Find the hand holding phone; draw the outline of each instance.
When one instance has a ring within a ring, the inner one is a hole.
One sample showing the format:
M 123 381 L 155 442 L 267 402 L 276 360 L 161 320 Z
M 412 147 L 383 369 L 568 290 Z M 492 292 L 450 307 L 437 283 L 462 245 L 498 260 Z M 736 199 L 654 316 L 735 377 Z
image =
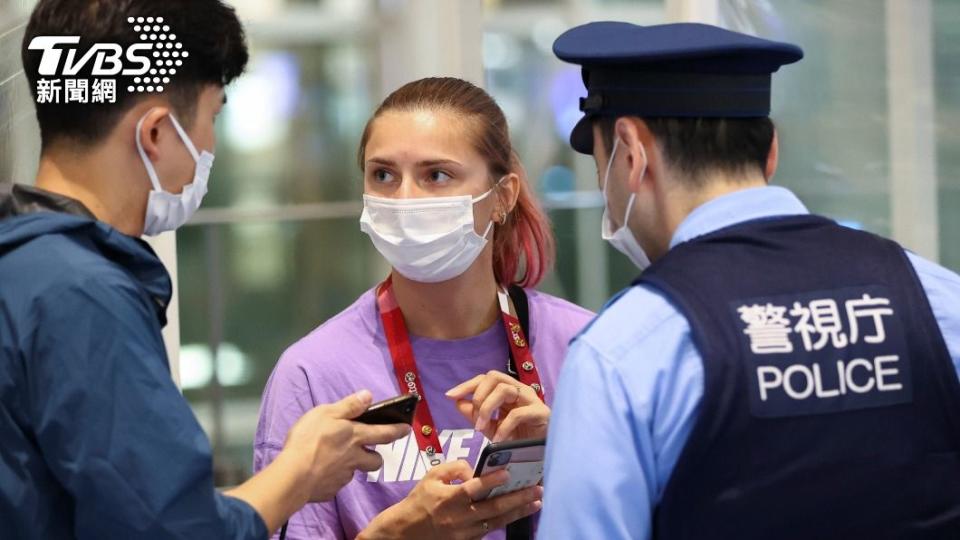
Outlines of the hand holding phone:
M 542 509 L 542 487 L 533 487 L 490 500 L 481 500 L 482 496 L 505 481 L 506 473 L 495 473 L 479 478 L 473 478 L 474 468 L 464 460 L 455 460 L 432 467 L 425 475 L 401 501 L 383 511 L 373 519 L 360 536 L 367 538 L 480 538 Z
M 414 415 L 419 398 L 418 394 L 406 394 L 375 403 L 370 406 L 359 416 L 353 419 L 354 421 L 366 424 L 377 425 L 400 424 L 412 424 Z
M 506 470 L 510 476 L 510 480 L 505 484 L 495 488 L 477 500 L 488 499 L 537 485 L 542 482 L 544 465 L 545 449 L 545 439 L 536 439 L 494 443 L 490 444 L 484 448 L 478 461 L 475 473 L 475 478 L 501 470 Z

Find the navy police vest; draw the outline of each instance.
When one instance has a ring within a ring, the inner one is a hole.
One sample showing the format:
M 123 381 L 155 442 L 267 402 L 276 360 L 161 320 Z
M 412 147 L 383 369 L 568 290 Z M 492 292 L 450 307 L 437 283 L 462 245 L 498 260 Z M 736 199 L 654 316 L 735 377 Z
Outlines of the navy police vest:
M 789 216 L 741 223 L 677 246 L 636 280 L 663 292 L 689 321 L 695 345 L 703 358 L 704 390 L 697 421 L 654 513 L 654 537 L 660 539 L 807 539 L 960 539 L 960 383 L 922 287 L 902 248 L 892 241 L 843 227 L 817 216 Z

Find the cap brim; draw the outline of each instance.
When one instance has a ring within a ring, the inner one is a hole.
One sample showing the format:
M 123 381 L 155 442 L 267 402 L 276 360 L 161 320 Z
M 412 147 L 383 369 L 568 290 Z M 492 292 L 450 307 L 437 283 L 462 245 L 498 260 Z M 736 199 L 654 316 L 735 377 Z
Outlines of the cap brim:
M 593 117 L 589 116 L 584 116 L 575 126 L 570 135 L 570 143 L 573 149 L 581 154 L 592 155 L 594 150 L 593 133 Z

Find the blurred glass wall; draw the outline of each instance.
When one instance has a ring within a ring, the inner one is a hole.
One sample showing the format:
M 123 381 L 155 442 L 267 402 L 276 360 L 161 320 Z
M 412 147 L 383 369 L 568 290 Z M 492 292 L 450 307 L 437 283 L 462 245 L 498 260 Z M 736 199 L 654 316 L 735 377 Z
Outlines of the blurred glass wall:
M 35 118 L 34 107 L 26 78 L 23 73 L 20 48 L 28 16 L 35 0 L 0 0 L 0 183 L 33 183 L 35 175 L 40 144 L 38 127 Z
M 933 33 L 934 125 L 935 146 L 930 150 L 936 152 L 937 194 L 940 237 L 939 250 L 941 263 L 956 271 L 960 269 L 960 201 L 960 123 L 960 35 L 960 2 L 953 0 L 935 0 L 932 11 Z

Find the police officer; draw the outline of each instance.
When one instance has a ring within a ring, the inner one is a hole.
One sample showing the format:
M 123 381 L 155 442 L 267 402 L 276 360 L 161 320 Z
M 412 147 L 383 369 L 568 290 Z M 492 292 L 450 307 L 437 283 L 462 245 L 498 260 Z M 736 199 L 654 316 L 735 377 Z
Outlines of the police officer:
M 605 203 L 603 236 L 644 271 L 631 287 L 620 293 L 573 343 L 562 373 L 550 427 L 545 500 L 539 535 L 545 538 L 636 538 L 745 539 L 960 538 L 960 277 L 885 238 L 846 228 L 810 212 L 788 189 L 767 186 L 777 166 L 778 144 L 769 116 L 771 73 L 802 58 L 800 48 L 697 23 L 642 27 L 613 21 L 576 26 L 558 38 L 553 51 L 563 60 L 581 65 L 588 96 L 580 102 L 584 115 L 570 137 L 574 150 L 595 156 Z

